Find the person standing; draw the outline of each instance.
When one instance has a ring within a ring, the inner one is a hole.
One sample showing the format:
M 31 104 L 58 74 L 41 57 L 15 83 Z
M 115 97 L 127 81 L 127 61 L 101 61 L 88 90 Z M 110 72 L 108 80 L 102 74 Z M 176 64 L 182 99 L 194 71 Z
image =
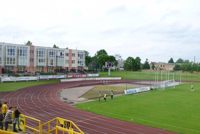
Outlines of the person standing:
M 110 94 L 111 98 L 112 100 L 114 96 L 114 93 L 112 89 Z
M 106 101 L 107 94 L 104 94 L 104 101 Z
M 4 103 L 1 108 L 4 119 L 8 110 L 7 102 L 4 102 Z
M 18 130 L 21 131 L 22 131 L 20 127 L 20 123 L 19 118 L 21 113 L 19 111 L 17 107 L 14 107 L 14 114 L 13 127 L 13 131 L 16 132 L 17 132 L 16 125 L 18 126 Z
M 2 108 L 2 101 L 0 99 L 0 108 Z
M 12 124 L 12 107 L 9 107 L 9 108 L 5 116 L 5 130 L 7 131 L 9 123 L 10 124 Z
M 3 122 L 4 118 L 2 112 L 0 110 L 0 129 L 3 130 Z

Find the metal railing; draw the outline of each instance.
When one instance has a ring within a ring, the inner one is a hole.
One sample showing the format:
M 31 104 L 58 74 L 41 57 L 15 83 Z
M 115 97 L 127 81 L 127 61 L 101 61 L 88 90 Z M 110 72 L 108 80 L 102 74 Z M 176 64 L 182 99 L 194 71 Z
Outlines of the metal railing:
M 0 134 L 17 134 L 17 133 L 9 131 L 1 130 L 0 128 Z
M 32 132 L 40 134 L 41 132 L 41 121 L 35 118 L 21 114 L 20 117 L 20 126 L 21 126 L 24 133 L 28 132 L 26 131 L 28 130 L 32 131 Z M 31 123 L 35 125 L 30 126 L 29 124 Z
M 64 134 L 83 134 L 85 133 L 81 130 L 80 129 L 75 123 L 69 120 L 68 120 L 58 117 L 55 118 L 43 124 L 42 125 L 41 127 L 44 132 L 46 129 L 47 134 L 53 133 L 54 132 L 55 134 L 59 134 L 57 133 L 62 132 Z
M 41 121 L 35 118 L 25 115 L 21 114 L 20 117 L 20 126 L 24 134 L 25 133 L 43 134 L 61 134 L 59 133 L 66 134 L 84 134 L 84 133 L 75 123 L 70 120 L 65 119 L 58 117 L 55 118 L 46 122 L 47 123 L 42 124 Z M 9 131 L 0 130 L 0 134 L 16 134 L 15 132 Z

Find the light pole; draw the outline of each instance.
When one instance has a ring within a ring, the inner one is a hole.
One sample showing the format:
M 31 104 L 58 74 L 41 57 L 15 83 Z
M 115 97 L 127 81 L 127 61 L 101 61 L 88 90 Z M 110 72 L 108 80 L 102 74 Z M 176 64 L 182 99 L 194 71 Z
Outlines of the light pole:
M 110 71 L 110 67 L 108 67 L 108 76 L 112 75 L 111 74 Z
M 125 74 L 126 74 L 126 81 L 127 79 L 127 70 Z M 126 82 L 126 91 L 127 89 L 127 80 Z

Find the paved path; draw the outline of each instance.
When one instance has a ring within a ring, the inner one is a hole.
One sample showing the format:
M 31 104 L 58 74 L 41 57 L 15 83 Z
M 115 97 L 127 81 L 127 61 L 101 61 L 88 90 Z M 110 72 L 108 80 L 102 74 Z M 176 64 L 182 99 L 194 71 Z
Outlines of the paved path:
M 83 86 L 85 87 L 81 87 L 71 88 L 64 89 L 60 92 L 60 96 L 63 101 L 71 103 L 74 103 L 86 101 L 88 100 L 84 98 L 80 98 L 80 96 L 81 96 L 85 93 L 92 89 L 94 86 Z
M 42 120 L 43 121 L 47 121 L 55 117 L 62 117 L 73 121 L 78 124 L 79 127 L 87 134 L 172 134 L 172 132 L 167 131 L 155 128 L 145 126 L 118 120 L 109 118 L 80 110 L 75 108 L 72 106 L 65 103 L 60 100 L 59 93 L 61 89 L 68 88 L 83 86 L 88 86 L 92 85 L 101 84 L 101 81 L 84 81 L 80 82 L 72 82 L 56 84 L 31 87 L 16 91 L 17 92 L 5 93 L 0 93 L 0 97 L 7 101 L 9 105 L 17 105 L 22 113 Z M 126 81 L 118 81 L 121 83 Z M 130 81 L 128 83 L 136 83 Z M 117 83 L 117 81 L 112 83 Z

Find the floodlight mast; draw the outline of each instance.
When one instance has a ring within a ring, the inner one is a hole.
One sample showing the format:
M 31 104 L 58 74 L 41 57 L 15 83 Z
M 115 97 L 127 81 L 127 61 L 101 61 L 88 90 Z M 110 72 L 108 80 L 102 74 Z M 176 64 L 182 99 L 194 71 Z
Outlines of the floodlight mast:
M 108 74 L 108 76 L 111 76 L 111 72 L 110 67 L 111 69 L 112 63 L 111 62 L 107 62 Z
M 109 66 L 108 68 L 108 76 L 110 76 L 111 75 L 110 68 Z
M 126 72 L 126 81 L 127 79 L 127 70 Z M 126 91 L 127 89 L 127 80 L 126 82 Z

